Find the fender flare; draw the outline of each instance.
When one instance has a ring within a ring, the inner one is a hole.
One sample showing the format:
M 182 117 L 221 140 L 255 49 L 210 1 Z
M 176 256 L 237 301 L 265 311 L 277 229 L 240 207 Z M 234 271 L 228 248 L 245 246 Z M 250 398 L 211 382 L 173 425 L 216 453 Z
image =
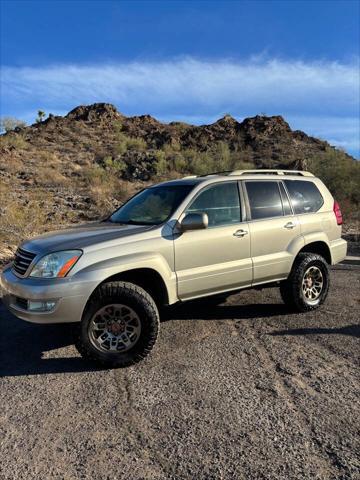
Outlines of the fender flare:
M 94 290 L 102 283 L 109 278 L 119 274 L 139 269 L 147 269 L 152 270 L 159 275 L 162 279 L 166 288 L 169 305 L 178 301 L 177 295 L 176 278 L 175 272 L 172 272 L 168 264 L 162 255 L 154 253 L 141 253 L 135 254 L 124 255 L 96 262 L 77 272 L 77 275 L 85 275 L 90 281 L 96 279 Z
M 316 232 L 311 232 L 300 236 L 295 239 L 290 243 L 288 251 L 293 257 L 293 261 L 291 267 L 292 268 L 295 259 L 300 252 L 308 245 L 315 243 L 319 244 L 323 244 L 328 251 L 328 255 L 331 263 L 332 258 L 331 254 L 331 250 L 329 240 L 326 234 L 322 231 L 314 231 Z

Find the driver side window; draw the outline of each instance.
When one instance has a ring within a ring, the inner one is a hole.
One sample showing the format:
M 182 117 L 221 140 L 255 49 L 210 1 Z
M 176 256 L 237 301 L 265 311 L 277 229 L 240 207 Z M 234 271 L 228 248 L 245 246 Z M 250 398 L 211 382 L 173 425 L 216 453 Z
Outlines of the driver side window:
M 209 228 L 224 225 L 229 225 L 241 222 L 241 213 L 239 197 L 239 192 L 237 182 L 228 182 L 214 185 L 207 188 L 199 194 L 188 208 L 187 207 L 186 213 L 207 213 L 209 220 Z

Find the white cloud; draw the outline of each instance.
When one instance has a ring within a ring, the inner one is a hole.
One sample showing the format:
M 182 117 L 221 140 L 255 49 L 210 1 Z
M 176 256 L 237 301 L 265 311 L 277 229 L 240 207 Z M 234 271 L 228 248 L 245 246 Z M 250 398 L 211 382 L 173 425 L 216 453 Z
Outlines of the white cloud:
M 350 130 L 356 128 L 359 109 L 359 75 L 358 58 L 348 65 L 335 62 L 313 62 L 266 60 L 260 57 L 246 61 L 201 61 L 189 58 L 163 62 L 137 62 L 97 65 L 57 65 L 42 67 L 3 67 L 1 82 L 3 110 L 10 114 L 14 111 L 26 111 L 39 108 L 55 111 L 70 109 L 77 105 L 95 102 L 110 102 L 116 104 L 119 110 L 127 114 L 148 113 L 166 119 L 193 119 L 197 124 L 227 112 L 242 117 L 263 112 L 267 114 L 281 114 L 288 118 L 317 119 L 332 118 L 335 126 L 337 118 L 345 117 L 350 124 Z M 339 128 L 335 130 L 335 140 L 345 124 L 339 120 Z M 324 130 L 324 137 L 328 137 L 330 132 Z M 358 139 L 354 138 L 349 142 L 358 143 Z M 320 124 L 314 130 L 322 131 Z

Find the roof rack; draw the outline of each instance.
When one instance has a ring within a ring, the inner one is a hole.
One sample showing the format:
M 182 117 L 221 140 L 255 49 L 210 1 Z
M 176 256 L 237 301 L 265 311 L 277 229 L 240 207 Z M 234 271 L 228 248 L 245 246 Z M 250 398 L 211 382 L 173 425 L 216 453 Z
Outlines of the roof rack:
M 284 175 L 293 175 L 309 177 L 313 177 L 315 176 L 311 173 L 306 171 L 294 170 L 288 170 L 268 169 L 258 169 L 254 170 L 235 170 L 227 174 L 231 176 L 236 175 L 248 175 L 259 174 Z
M 284 175 L 299 176 L 310 177 L 314 177 L 314 175 L 308 171 L 292 170 L 267 169 L 255 169 L 253 170 L 245 170 L 223 171 L 211 172 L 206 174 L 198 175 L 189 175 L 182 178 L 184 179 L 188 179 L 205 177 L 212 176 L 220 175 L 227 176 L 253 175 L 277 175 L 281 176 Z
M 211 176 L 222 175 L 229 175 L 233 172 L 230 170 L 226 171 L 220 171 L 210 172 L 205 174 L 197 175 L 189 175 L 181 178 L 185 179 L 198 178 L 199 178 Z

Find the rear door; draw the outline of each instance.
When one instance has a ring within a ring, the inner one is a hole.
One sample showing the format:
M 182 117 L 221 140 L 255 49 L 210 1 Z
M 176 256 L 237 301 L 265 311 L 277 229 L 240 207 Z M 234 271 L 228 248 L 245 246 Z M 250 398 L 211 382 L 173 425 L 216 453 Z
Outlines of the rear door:
M 288 197 L 282 182 L 274 180 L 251 180 L 244 181 L 249 219 L 249 228 L 251 239 L 251 254 L 253 263 L 254 275 L 253 284 L 286 278 L 290 271 L 293 260 L 293 256 L 290 251 L 292 242 L 301 235 L 299 223 L 297 216 L 293 214 Z
M 252 279 L 252 263 L 250 255 L 250 239 L 248 223 L 243 220 L 238 184 L 235 180 L 209 185 L 199 192 L 186 209 L 185 213 L 194 212 L 207 213 L 209 220 L 209 227 L 202 230 L 188 231 L 178 234 L 174 237 L 175 259 L 175 265 L 178 282 L 178 295 L 181 300 L 251 285 Z

